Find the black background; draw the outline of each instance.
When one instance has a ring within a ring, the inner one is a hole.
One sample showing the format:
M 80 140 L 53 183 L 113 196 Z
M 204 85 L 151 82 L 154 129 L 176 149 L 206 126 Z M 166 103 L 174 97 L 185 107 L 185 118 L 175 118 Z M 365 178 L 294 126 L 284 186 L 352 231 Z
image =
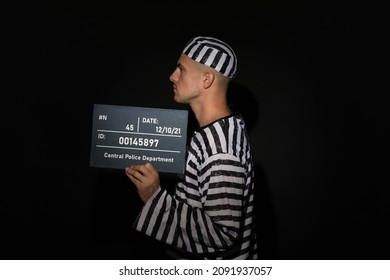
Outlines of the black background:
M 107 170 L 89 167 L 93 103 L 164 108 L 189 108 L 174 103 L 172 87 L 169 77 L 187 40 L 196 35 L 216 36 L 229 42 L 238 55 L 238 74 L 232 85 L 229 97 L 232 107 L 242 113 L 247 120 L 256 164 L 257 212 L 260 255 L 262 259 L 388 259 L 389 244 L 388 111 L 385 99 L 389 89 L 377 85 L 387 79 L 384 41 L 389 31 L 383 32 L 386 5 L 382 3 L 369 5 L 343 2 L 310 4 L 277 2 L 253 4 L 218 2 L 175 3 L 171 1 L 147 2 L 132 4 L 56 1 L 52 5 L 35 4 L 15 6 L 3 9 L 7 20 L 3 36 L 4 82 L 2 93 L 2 144 L 3 179 L 0 190 L 2 229 L 0 259 L 159 259 L 163 257 L 164 246 L 134 231 L 131 227 L 142 205 L 133 186 L 121 170 Z M 175 176 L 167 174 L 161 174 L 162 185 L 172 191 Z M 189 131 L 195 127 L 194 118 L 190 115 Z

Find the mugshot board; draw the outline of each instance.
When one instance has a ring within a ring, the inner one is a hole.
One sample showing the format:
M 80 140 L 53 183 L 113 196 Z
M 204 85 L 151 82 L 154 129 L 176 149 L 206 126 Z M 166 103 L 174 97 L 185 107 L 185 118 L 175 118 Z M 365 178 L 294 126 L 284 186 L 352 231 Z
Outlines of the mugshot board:
M 161 172 L 172 173 L 183 173 L 184 171 L 188 115 L 188 111 L 186 110 L 140 107 L 127 106 L 104 104 L 94 104 L 92 120 L 92 128 L 90 162 L 90 167 L 122 169 L 132 165 L 143 164 L 147 162 L 152 163 L 157 170 Z

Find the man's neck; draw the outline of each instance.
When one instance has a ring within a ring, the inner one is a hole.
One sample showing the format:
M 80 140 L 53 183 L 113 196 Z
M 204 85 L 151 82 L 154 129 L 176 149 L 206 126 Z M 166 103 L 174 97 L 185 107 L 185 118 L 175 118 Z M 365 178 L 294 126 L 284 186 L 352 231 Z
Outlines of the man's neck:
M 227 116 L 231 114 L 230 108 L 226 105 L 225 106 L 211 107 L 213 106 L 199 107 L 195 108 L 191 107 L 194 113 L 200 127 L 206 126 L 207 125 L 219 119 Z

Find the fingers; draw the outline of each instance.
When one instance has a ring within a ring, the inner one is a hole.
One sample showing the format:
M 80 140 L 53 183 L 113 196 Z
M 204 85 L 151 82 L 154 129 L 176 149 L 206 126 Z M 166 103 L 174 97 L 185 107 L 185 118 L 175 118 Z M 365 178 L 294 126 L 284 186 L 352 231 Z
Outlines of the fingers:
M 151 163 L 147 163 L 145 164 L 139 165 L 135 165 L 125 168 L 126 175 L 131 179 L 135 179 L 141 182 L 146 180 L 148 178 L 154 177 L 156 176 L 158 172 L 157 171 Z
M 142 176 L 142 174 L 135 169 L 133 168 L 135 167 L 127 167 L 125 170 L 127 176 L 135 183 L 134 179 L 135 180 L 140 181 Z
M 127 173 L 137 178 L 139 178 L 142 176 L 146 176 L 151 172 L 149 168 L 144 165 L 135 165 L 128 167 L 125 169 L 126 173 Z
M 143 202 L 147 201 L 159 187 L 160 183 L 159 179 L 159 175 L 157 171 L 151 163 L 147 163 L 142 165 L 136 165 L 125 168 L 125 172 L 129 179 L 134 183 Z
M 142 167 L 144 167 L 146 172 L 146 169 L 148 173 L 151 174 L 156 174 L 157 172 L 157 171 L 151 163 L 147 163 Z

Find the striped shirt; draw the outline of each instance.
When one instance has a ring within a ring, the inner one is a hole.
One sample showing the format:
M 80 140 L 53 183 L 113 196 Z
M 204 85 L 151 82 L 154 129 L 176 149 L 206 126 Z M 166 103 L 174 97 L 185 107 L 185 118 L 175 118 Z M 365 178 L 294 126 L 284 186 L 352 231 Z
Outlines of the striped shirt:
M 160 187 L 143 207 L 134 224 L 135 229 L 153 238 L 170 245 L 167 254 L 174 258 L 181 259 L 258 259 L 254 209 L 254 170 L 249 141 L 243 119 L 237 114 L 231 114 L 195 131 L 187 147 L 186 168 L 183 178 L 178 181 L 174 195 L 169 194 L 166 190 Z

